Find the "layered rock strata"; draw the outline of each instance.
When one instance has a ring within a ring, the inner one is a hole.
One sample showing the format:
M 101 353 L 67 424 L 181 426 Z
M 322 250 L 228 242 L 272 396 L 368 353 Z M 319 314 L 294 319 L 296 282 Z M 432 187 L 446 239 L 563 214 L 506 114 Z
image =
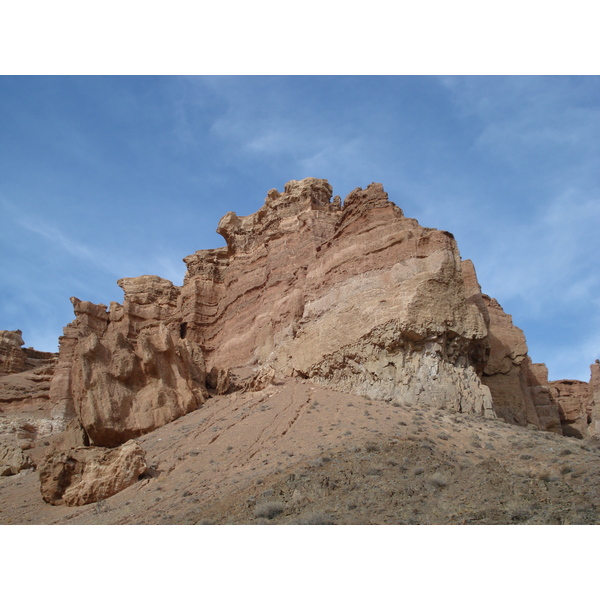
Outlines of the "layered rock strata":
M 33 467 L 36 461 L 31 456 L 31 451 L 45 438 L 63 430 L 73 415 L 66 415 L 63 408 L 50 400 L 50 387 L 58 356 L 56 353 L 41 352 L 31 348 L 22 348 L 23 342 L 21 330 L 14 331 L 0 331 L 0 462 L 0 474 L 9 475 L 15 474 L 23 469 Z
M 596 437 L 600 437 L 600 360 L 597 359 L 590 367 L 591 375 L 589 386 L 589 393 L 591 398 L 590 402 L 591 408 L 590 426 L 588 430 L 589 435 Z
M 124 303 L 107 307 L 73 299 L 76 318 L 60 340 L 60 361 L 52 387 L 52 396 L 71 403 L 92 444 L 113 446 L 153 429 L 199 406 L 210 390 L 221 393 L 238 386 L 257 385 L 264 377 L 299 376 L 374 398 L 451 407 L 457 410 L 493 415 L 491 394 L 478 375 L 484 369 L 487 329 L 480 310 L 467 301 L 459 253 L 452 234 L 419 226 L 416 220 L 406 218 L 378 183 L 352 192 L 342 204 L 327 181 L 312 178 L 287 183 L 283 193 L 271 189 L 262 208 L 246 218 L 229 212 L 221 219 L 217 230 L 227 241 L 227 247 L 199 251 L 184 259 L 188 269 L 182 288 L 152 275 L 118 281 L 125 293 Z

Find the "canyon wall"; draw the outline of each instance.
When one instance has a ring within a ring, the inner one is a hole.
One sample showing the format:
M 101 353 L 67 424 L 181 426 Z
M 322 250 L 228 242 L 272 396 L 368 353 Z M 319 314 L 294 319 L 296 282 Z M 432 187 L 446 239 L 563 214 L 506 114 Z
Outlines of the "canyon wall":
M 278 378 L 299 377 L 374 399 L 428 405 L 488 416 L 561 434 L 560 403 L 549 384 L 545 367 L 531 362 L 523 333 L 494 299 L 482 293 L 471 261 L 461 261 L 455 238 L 448 232 L 422 227 L 391 202 L 380 183 L 352 191 L 342 203 L 326 180 L 310 178 L 286 183 L 284 191 L 270 190 L 261 209 L 246 217 L 227 212 L 216 228 L 226 241 L 225 247 L 199 251 L 184 259 L 188 270 L 181 288 L 162 278 L 148 275 L 118 280 L 124 292 L 124 304 L 98 305 L 72 298 L 76 318 L 60 338 L 60 358 L 50 387 L 50 399 L 79 421 L 93 445 L 117 446 L 201 406 L 208 395 L 261 385 Z M 3 363 L 14 369 L 18 359 L 7 355 Z

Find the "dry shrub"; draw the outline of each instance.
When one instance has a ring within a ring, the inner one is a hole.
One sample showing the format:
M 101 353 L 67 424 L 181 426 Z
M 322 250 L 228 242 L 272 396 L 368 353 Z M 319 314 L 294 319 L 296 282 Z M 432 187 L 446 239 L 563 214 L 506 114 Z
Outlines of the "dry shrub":
M 316 513 L 310 513 L 299 518 L 296 524 L 303 525 L 332 525 L 334 524 L 333 520 L 331 516 L 324 513 L 314 512 Z
M 449 484 L 449 479 L 443 474 L 438 472 L 433 474 L 430 478 L 429 481 L 434 487 L 439 488 L 443 488 Z
M 260 504 L 255 507 L 254 516 L 257 518 L 262 518 L 271 519 L 279 515 L 284 511 L 285 507 L 284 503 L 277 501 L 273 501 Z

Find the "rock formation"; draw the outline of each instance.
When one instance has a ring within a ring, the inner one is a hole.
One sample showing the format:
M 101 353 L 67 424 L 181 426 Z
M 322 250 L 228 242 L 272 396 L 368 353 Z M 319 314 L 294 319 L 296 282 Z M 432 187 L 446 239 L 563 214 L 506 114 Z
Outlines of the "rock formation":
M 200 251 L 184 259 L 189 268 L 182 288 L 158 277 L 145 276 L 118 281 L 126 294 L 123 305 L 112 302 L 110 309 L 72 298 L 76 317 L 60 341 L 60 359 L 50 394 L 55 401 L 70 402 L 93 445 L 114 446 L 156 428 L 200 406 L 211 389 L 220 393 L 271 371 L 274 377 L 298 376 L 379 399 L 429 404 L 493 416 L 491 395 L 478 376 L 484 368 L 487 329 L 480 310 L 466 300 L 461 263 L 455 240 L 449 233 L 421 227 L 415 220 L 406 218 L 378 184 L 353 191 L 342 204 L 326 181 L 311 178 L 287 183 L 283 194 L 271 189 L 261 210 L 245 218 L 229 212 L 221 219 L 217 231 L 227 240 L 227 247 Z
M 103 306 L 72 298 L 76 319 L 65 330 L 60 340 L 60 356 L 56 375 L 52 383 L 51 396 L 56 402 L 64 402 L 72 407 L 92 443 L 99 446 L 114 447 L 165 424 L 200 406 L 205 398 L 203 357 L 201 347 L 181 334 L 181 320 L 178 310 L 179 289 L 170 282 L 155 276 L 144 276 L 118 280 L 125 294 L 123 306 L 113 301 L 109 311 Z
M 41 440 L 63 429 L 73 415 L 66 415 L 60 406 L 50 400 L 49 392 L 58 354 L 37 351 L 32 348 L 23 349 L 22 331 L 0 331 L 0 474 L 9 475 L 15 474 L 23 469 L 33 467 L 36 461 L 30 455 L 30 451 Z
M 591 404 L 590 426 L 588 430 L 589 435 L 600 437 L 600 360 L 596 359 L 595 363 L 591 365 L 591 376 L 589 386 L 589 393 L 591 397 L 590 406 Z
M 561 380 L 551 382 L 551 395 L 558 405 L 563 434 L 580 438 L 588 437 L 588 426 L 591 422 L 592 412 L 592 399 L 588 383 L 575 380 Z
M 19 329 L 15 331 L 0 331 L 0 375 L 23 372 L 26 368 L 25 363 L 26 359 L 26 355 L 21 347 L 24 343 L 22 337 L 22 333 Z
M 482 292 L 477 279 L 474 266 L 469 259 L 462 263 L 469 302 L 477 306 L 483 317 L 488 330 L 487 339 L 488 343 L 487 356 L 481 375 L 482 382 L 491 390 L 495 414 L 508 422 L 524 426 L 531 425 L 539 429 L 562 433 L 557 400 L 550 395 L 547 370 L 544 364 L 533 363 L 529 357 L 525 336 L 522 330 L 513 324 L 511 316 L 506 314 L 496 299 L 490 297 Z
M 130 441 L 115 449 L 87 447 L 76 448 L 50 456 L 40 470 L 41 493 L 45 501 L 54 505 L 65 504 L 69 506 L 77 506 L 99 501 L 112 496 L 135 482 L 146 469 L 146 464 L 142 448 L 135 441 Z
M 14 475 L 25 469 L 30 468 L 34 465 L 31 460 L 23 451 L 23 449 L 18 446 L 7 444 L 3 442 L 0 442 L 0 476 Z
M 55 426 L 49 428 L 46 450 L 31 448 L 30 457 L 37 465 L 80 445 L 116 447 L 199 408 L 209 396 L 239 390 L 258 390 L 284 378 L 296 377 L 376 400 L 431 406 L 503 419 L 516 424 L 561 433 L 563 427 L 585 430 L 582 419 L 598 421 L 592 399 L 581 400 L 584 387 L 564 382 L 549 383 L 545 365 L 531 363 L 524 335 L 496 300 L 482 293 L 472 262 L 462 261 L 451 233 L 423 227 L 389 200 L 380 183 L 352 191 L 342 203 L 326 180 L 310 178 L 286 183 L 283 193 L 271 189 L 261 209 L 246 217 L 227 212 L 216 228 L 226 241 L 226 247 L 200 251 L 184 259 L 188 271 L 181 288 L 157 276 L 146 275 L 117 281 L 124 292 L 123 304 L 112 302 L 109 307 L 71 298 L 76 319 L 65 327 L 58 358 L 37 356 L 32 349 L 24 350 L 20 332 L 0 332 L 0 401 L 33 398 L 32 390 L 17 391 L 27 377 L 44 377 L 43 401 L 54 411 Z M 600 372 L 593 367 L 590 395 L 599 391 Z

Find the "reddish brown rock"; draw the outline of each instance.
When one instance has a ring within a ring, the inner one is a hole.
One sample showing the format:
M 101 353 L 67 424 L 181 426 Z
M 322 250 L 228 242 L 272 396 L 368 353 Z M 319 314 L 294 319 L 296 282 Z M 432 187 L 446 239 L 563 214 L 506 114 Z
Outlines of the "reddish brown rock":
M 46 502 L 55 505 L 65 504 L 69 506 L 77 506 L 99 501 L 114 495 L 137 481 L 139 477 L 146 469 L 145 455 L 141 447 L 135 441 L 129 441 L 117 449 L 96 448 L 92 447 L 76 448 L 63 452 L 52 454 L 43 465 L 39 473 L 42 496 Z
M 590 417 L 590 425 L 588 431 L 588 435 L 596 437 L 600 437 L 600 362 L 598 359 L 590 366 L 591 376 L 589 386 L 591 412 Z
M 53 365 L 57 357 L 56 353 L 38 351 L 33 348 L 21 348 L 24 344 L 22 337 L 22 332 L 19 330 L 12 331 L 0 330 L 0 377 L 11 374 L 21 373 L 28 370 L 32 370 Z
M 528 355 L 528 349 L 523 331 L 513 324 L 511 316 L 504 312 L 497 300 L 482 293 L 471 260 L 463 261 L 463 275 L 469 301 L 480 310 L 488 329 L 486 357 L 481 375 L 482 381 L 490 389 L 495 413 L 506 421 L 524 426 L 531 425 L 543 430 L 561 433 L 561 426 L 556 399 L 551 396 L 548 380 L 548 374 L 545 365 L 532 362 Z
M 251 364 L 258 371 L 271 368 L 278 377 L 297 375 L 343 390 L 356 392 L 373 397 L 453 407 L 458 410 L 492 414 L 489 393 L 477 376 L 486 329 L 479 311 L 466 302 L 458 250 L 452 234 L 422 227 L 413 219 L 408 219 L 388 198 L 380 183 L 350 193 L 342 206 L 338 198 L 331 202 L 332 190 L 326 180 L 311 179 L 287 182 L 283 194 L 271 189 L 261 210 L 244 218 L 228 212 L 217 227 L 228 243 L 226 248 L 199 251 L 185 259 L 188 269 L 181 295 L 181 307 L 188 337 L 201 344 L 208 368 L 230 369 L 234 374 Z
M 10 463 L 31 466 L 36 462 L 32 455 L 36 447 L 43 443 L 46 437 L 63 430 L 70 417 L 64 413 L 64 408 L 49 400 L 49 392 L 58 354 L 38 351 L 31 348 L 20 348 L 24 344 L 19 330 L 12 332 L 0 332 L 0 353 L 4 359 L 3 366 L 4 374 L 0 374 L 0 445 L 10 449 L 15 462 Z M 4 469 L 11 474 L 17 471 Z
M 114 446 L 160 426 L 201 405 L 208 387 L 219 393 L 250 383 L 238 380 L 251 367 L 258 386 L 264 375 L 309 377 L 342 390 L 362 393 L 372 397 L 431 404 L 492 416 L 491 396 L 476 374 L 482 370 L 487 331 L 480 311 L 466 300 L 458 249 L 452 234 L 422 227 L 413 219 L 407 219 L 378 184 L 352 192 L 341 206 L 326 180 L 309 179 L 287 183 L 283 194 L 271 189 L 262 208 L 247 218 L 227 213 L 217 226 L 228 247 L 199 251 L 185 259 L 188 271 L 182 288 L 158 277 L 146 276 L 118 281 L 126 294 L 123 306 L 113 302 L 109 308 L 73 299 L 76 317 L 61 339 L 60 361 L 52 384 L 51 397 L 71 405 L 94 445 Z
M 26 357 L 25 353 L 21 347 L 24 343 L 22 338 L 22 334 L 21 330 L 11 331 L 0 330 L 0 375 L 4 375 L 14 373 L 18 373 L 26 369 L 25 363 Z
M 205 398 L 205 375 L 202 351 L 198 344 L 185 338 L 177 308 L 179 289 L 170 282 L 154 275 L 118 280 L 125 293 L 124 305 L 113 302 L 109 311 L 103 306 L 71 298 L 77 319 L 67 327 L 60 341 L 60 360 L 51 391 L 52 398 L 70 403 L 93 445 L 113 447 L 163 425 L 199 407 Z
M 582 438 L 587 437 L 588 426 L 591 421 L 591 414 L 592 410 L 589 384 L 585 382 L 574 380 L 559 380 L 550 383 L 551 395 L 558 404 L 562 428 L 564 435 Z

